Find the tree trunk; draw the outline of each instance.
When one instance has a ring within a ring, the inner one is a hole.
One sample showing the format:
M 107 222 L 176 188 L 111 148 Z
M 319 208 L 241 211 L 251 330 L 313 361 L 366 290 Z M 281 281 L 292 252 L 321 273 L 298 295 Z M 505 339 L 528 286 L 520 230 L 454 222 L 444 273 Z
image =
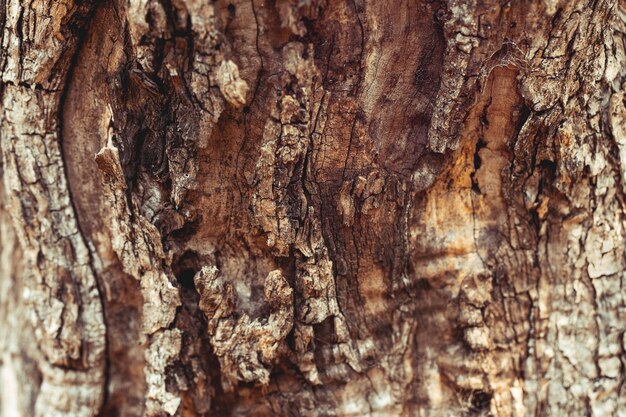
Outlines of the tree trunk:
M 226 416 L 626 416 L 626 4 L 621 0 L 419 0 L 413 1 L 341 0 L 0 0 L 0 156 L 0 413 L 1 417 Z

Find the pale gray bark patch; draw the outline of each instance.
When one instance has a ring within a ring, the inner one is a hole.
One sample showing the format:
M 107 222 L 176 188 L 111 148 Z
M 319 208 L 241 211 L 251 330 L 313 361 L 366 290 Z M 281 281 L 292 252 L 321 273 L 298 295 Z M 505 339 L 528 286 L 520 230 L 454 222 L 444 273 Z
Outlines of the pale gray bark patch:
M 62 27 L 69 22 L 79 28 L 89 10 L 89 6 L 78 6 L 68 2 L 41 2 L 36 9 L 27 2 L 5 2 L 4 7 L 4 23 L 2 41 L 2 120 L 0 124 L 4 191 L 6 196 L 4 206 L 10 213 L 22 255 L 19 261 L 25 269 L 11 279 L 24 280 L 16 313 L 25 315 L 31 320 L 34 348 L 24 352 L 24 356 L 32 355 L 42 379 L 34 402 L 34 416 L 60 416 L 64 415 L 95 416 L 102 405 L 106 341 L 101 301 L 91 258 L 75 216 L 65 173 L 59 138 L 59 108 L 69 64 L 75 50 L 76 35 Z M 22 365 L 13 363 L 12 370 L 19 369 Z
M 224 391 L 233 391 L 238 381 L 257 382 L 268 385 L 270 376 L 271 367 L 278 357 L 278 352 L 285 350 L 284 339 L 293 327 L 293 291 L 279 270 L 270 272 L 264 282 L 264 294 L 270 310 L 269 317 L 252 320 L 248 315 L 244 314 L 238 318 L 234 317 L 237 302 L 235 293 L 231 285 L 220 278 L 217 268 L 204 267 L 194 276 L 194 282 L 200 294 L 199 307 L 208 319 L 208 331 L 214 351 L 219 361 Z

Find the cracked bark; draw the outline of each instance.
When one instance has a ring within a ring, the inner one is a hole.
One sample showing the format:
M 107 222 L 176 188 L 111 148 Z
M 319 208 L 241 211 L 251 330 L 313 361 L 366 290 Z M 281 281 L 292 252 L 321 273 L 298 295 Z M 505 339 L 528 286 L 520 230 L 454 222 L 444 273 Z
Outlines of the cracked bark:
M 486 2 L 453 0 L 407 1 L 217 1 L 180 0 L 32 1 L 0 0 L 0 169 L 0 416 L 7 416 L 435 416 L 623 416 L 626 409 L 625 191 L 626 165 L 626 4 L 616 0 Z

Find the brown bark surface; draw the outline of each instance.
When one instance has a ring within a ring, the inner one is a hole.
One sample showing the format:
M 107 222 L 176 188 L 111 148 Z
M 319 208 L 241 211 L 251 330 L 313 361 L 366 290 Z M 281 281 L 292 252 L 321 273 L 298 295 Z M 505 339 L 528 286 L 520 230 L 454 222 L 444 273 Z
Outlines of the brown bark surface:
M 620 0 L 418 0 L 412 1 L 344 0 L 0 0 L 0 417 L 235 416 L 512 416 L 626 416 L 626 4 Z

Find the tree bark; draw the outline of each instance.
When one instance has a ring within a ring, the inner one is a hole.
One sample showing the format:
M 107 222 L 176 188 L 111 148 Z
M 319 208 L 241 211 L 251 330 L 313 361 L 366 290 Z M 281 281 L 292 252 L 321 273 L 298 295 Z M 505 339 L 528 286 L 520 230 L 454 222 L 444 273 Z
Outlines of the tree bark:
M 0 101 L 0 416 L 183 416 L 626 416 L 626 4 L 621 0 L 422 0 L 412 1 L 248 0 L 0 0 Z

